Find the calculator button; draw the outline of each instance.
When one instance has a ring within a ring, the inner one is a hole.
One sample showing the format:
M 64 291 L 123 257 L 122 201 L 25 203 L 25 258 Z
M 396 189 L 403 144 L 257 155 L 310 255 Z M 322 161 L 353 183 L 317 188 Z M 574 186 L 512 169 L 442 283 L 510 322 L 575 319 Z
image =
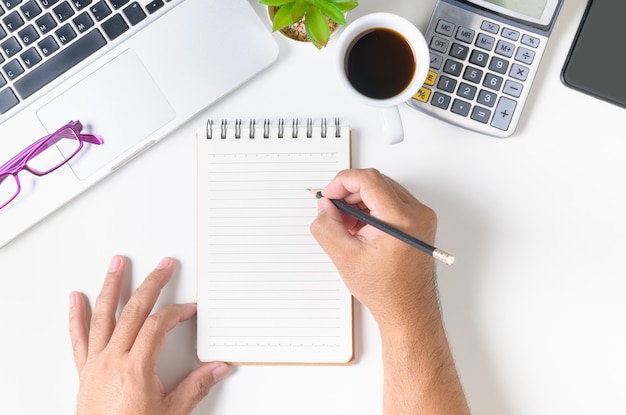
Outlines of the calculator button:
M 469 53 L 469 47 L 461 44 L 455 43 L 453 43 L 449 53 L 449 55 L 453 57 L 461 60 L 465 60 L 467 57 Z
M 444 66 L 444 72 L 455 76 L 459 76 L 461 73 L 463 66 L 462 64 L 456 61 L 448 59 L 445 63 Z
M 437 73 L 431 70 L 429 70 L 424 83 L 426 85 L 431 86 L 435 85 L 435 84 L 437 77 Z
M 439 20 L 439 21 L 436 27 L 435 31 L 440 34 L 451 37 L 453 34 L 455 28 L 455 24 L 448 22 L 444 20 Z
M 482 123 L 485 124 L 488 122 L 491 115 L 491 111 L 487 109 L 481 107 L 475 106 L 472 110 L 471 119 Z
M 520 34 L 519 32 L 509 28 L 503 28 L 502 31 L 501 35 L 505 38 L 513 41 L 517 41 L 519 38 Z
M 431 53 L 430 58 L 430 67 L 434 69 L 441 69 L 443 61 L 443 57 L 440 55 L 436 55 L 438 54 Z
M 417 100 L 425 103 L 429 101 L 428 100 L 432 92 L 432 90 L 423 86 L 419 89 L 417 93 L 413 95 L 413 98 Z
M 513 78 L 518 80 L 525 81 L 527 78 L 529 72 L 529 68 L 515 63 L 511 66 L 511 69 L 509 73 L 509 76 Z
M 481 25 L 481 29 L 488 32 L 495 34 L 499 32 L 500 27 L 498 24 L 491 22 L 487 21 L 483 21 Z
M 475 35 L 475 31 L 471 29 L 463 27 L 459 27 L 455 38 L 460 41 L 462 41 L 468 43 L 472 43 L 473 40 Z
M 477 50 L 473 50 L 470 56 L 469 62 L 473 64 L 481 67 L 485 67 L 487 64 L 489 59 L 489 55 L 487 53 Z
M 483 86 L 484 86 L 495 91 L 498 91 L 501 87 L 503 82 L 503 78 L 492 74 L 488 73 L 485 77 L 483 84 Z
M 535 52 L 531 50 L 521 47 L 517 50 L 515 57 L 515 61 L 516 60 L 525 64 L 528 65 L 532 64 L 533 61 L 535 56 Z
M 485 105 L 491 108 L 495 105 L 497 98 L 497 94 L 493 92 L 485 90 L 481 90 L 478 95 L 477 100 L 479 104 Z
M 461 83 L 457 92 L 457 95 L 464 98 L 469 100 L 473 100 L 476 94 L 477 90 L 478 89 L 474 86 L 466 83 Z
M 505 74 L 508 68 L 509 63 L 508 61 L 498 57 L 494 56 L 491 60 L 489 67 L 490 70 L 501 74 Z
M 520 83 L 511 80 L 507 80 L 504 85 L 503 92 L 504 93 L 511 96 L 518 98 L 519 98 L 521 94 L 523 89 L 523 85 Z
M 491 125 L 496 128 L 506 131 L 509 127 L 512 117 L 516 107 L 516 101 L 509 99 L 505 97 L 501 97 L 495 110 L 495 113 Z
M 512 43 L 504 41 L 505 40 L 499 40 L 496 46 L 495 53 L 507 57 L 512 57 L 515 49 L 515 47 Z
M 449 41 L 443 38 L 437 36 L 433 36 L 432 41 L 431 39 L 430 49 L 441 53 L 446 53 L 449 45 Z
M 536 71 L 535 67 L 541 59 L 547 39 L 541 30 L 526 29 L 512 20 L 493 20 L 485 15 L 475 14 L 470 17 L 463 6 L 458 11 L 456 3 L 467 3 L 462 1 L 444 0 L 437 4 L 435 15 L 426 33 L 430 56 L 430 68 L 423 84 L 408 103 L 414 107 L 461 126 L 477 131 L 501 137 L 510 135 L 517 122 Z M 485 0 L 492 3 L 497 0 Z
M 441 76 L 439 81 L 437 85 L 438 89 L 442 90 L 446 92 L 453 93 L 456 88 L 457 82 L 457 81 L 449 77 L 445 76 Z
M 435 92 L 431 101 L 431 105 L 443 109 L 447 109 L 451 100 L 451 97 L 441 93 L 437 92 Z
M 481 34 L 478 35 L 475 45 L 480 48 L 485 50 L 490 51 L 493 49 L 495 42 L 495 38 L 481 33 Z
M 471 107 L 469 103 L 459 99 L 455 99 L 452 104 L 451 111 L 456 114 L 463 116 L 467 116 L 469 114 L 470 108 Z
M 467 67 L 462 78 L 470 82 L 479 83 L 482 78 L 483 72 L 482 70 L 475 68 L 471 67 Z
M 521 39 L 521 43 L 525 45 L 533 48 L 537 48 L 539 46 L 540 42 L 541 41 L 537 38 L 526 34 L 524 34 Z

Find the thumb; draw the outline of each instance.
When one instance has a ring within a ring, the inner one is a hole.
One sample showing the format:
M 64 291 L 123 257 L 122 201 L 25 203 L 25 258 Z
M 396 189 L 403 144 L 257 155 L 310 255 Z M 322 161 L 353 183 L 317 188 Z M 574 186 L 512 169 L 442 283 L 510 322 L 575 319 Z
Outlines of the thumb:
M 168 397 L 170 401 L 170 407 L 175 408 L 177 413 L 190 413 L 193 409 L 209 392 L 212 387 L 229 374 L 229 367 L 226 363 L 218 362 L 212 362 L 204 364 L 191 372 L 179 383 Z

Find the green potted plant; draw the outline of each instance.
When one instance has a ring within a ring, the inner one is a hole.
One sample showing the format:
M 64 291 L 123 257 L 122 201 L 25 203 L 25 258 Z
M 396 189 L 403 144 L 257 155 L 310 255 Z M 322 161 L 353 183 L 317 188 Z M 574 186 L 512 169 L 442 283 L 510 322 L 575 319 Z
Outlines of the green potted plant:
M 287 36 L 298 40 L 309 41 L 319 49 L 325 47 L 333 31 L 340 25 L 346 25 L 345 14 L 359 5 L 355 0 L 260 0 L 261 4 L 268 6 L 273 31 L 280 31 Z

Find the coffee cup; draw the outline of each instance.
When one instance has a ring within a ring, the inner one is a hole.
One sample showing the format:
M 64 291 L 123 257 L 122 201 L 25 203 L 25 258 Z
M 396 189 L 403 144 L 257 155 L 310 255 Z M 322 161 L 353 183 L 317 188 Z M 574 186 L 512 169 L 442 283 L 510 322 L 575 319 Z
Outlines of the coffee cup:
M 427 44 L 421 32 L 412 23 L 400 16 L 389 13 L 373 13 L 360 17 L 348 25 L 338 39 L 337 49 L 337 71 L 340 81 L 357 99 L 366 104 L 382 108 L 384 119 L 384 129 L 390 143 L 397 143 L 403 141 L 404 133 L 398 105 L 410 99 L 422 86 L 428 73 L 430 58 Z

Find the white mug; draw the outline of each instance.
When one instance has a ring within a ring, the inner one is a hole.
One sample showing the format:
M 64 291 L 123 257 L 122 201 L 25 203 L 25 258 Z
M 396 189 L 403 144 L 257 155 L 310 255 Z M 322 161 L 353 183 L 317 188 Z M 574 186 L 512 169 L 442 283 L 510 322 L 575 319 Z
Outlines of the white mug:
M 339 38 L 337 46 L 337 71 L 340 81 L 357 99 L 366 104 L 383 108 L 385 127 L 384 128 L 390 143 L 397 143 L 403 141 L 404 133 L 398 105 L 410 99 L 423 85 L 429 70 L 430 57 L 427 44 L 422 33 L 409 21 L 397 15 L 389 13 L 373 13 L 360 17 L 348 25 Z

